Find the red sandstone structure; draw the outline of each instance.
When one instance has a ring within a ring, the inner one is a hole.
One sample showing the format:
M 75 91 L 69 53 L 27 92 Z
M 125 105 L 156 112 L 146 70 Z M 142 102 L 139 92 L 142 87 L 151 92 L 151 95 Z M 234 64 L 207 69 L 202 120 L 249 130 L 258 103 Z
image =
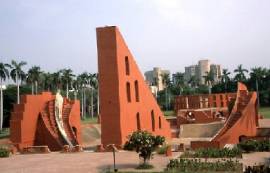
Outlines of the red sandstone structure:
M 117 27 L 112 26 L 110 27 L 97 28 L 97 39 L 98 59 L 99 81 L 100 105 L 101 129 L 101 142 L 105 148 L 109 144 L 114 144 L 117 146 L 122 146 L 132 132 L 138 130 L 146 130 L 156 135 L 160 135 L 165 136 L 168 140 L 171 137 L 169 124 L 166 120 L 155 99 L 145 82 L 143 75 L 141 74 L 135 61 Z
M 238 89 L 235 103 L 231 113 L 230 114 L 223 127 L 219 131 L 213 138 L 210 142 L 201 141 L 197 141 L 191 142 L 191 147 L 195 149 L 203 147 L 216 147 L 220 148 L 225 146 L 227 144 L 237 144 L 241 137 L 245 136 L 249 137 L 253 137 L 257 135 L 258 121 L 257 95 L 256 92 L 249 92 L 244 84 L 238 82 Z
M 220 93 L 218 94 L 212 94 L 190 95 L 178 96 L 175 98 L 175 102 L 174 109 L 177 115 L 177 125 L 191 123 L 208 123 L 216 121 L 219 121 L 227 118 L 229 114 L 228 112 L 228 108 L 229 104 L 233 102 L 236 98 L 236 93 Z
M 48 146 L 51 151 L 63 150 L 63 146 L 67 144 L 61 135 L 58 128 L 57 129 L 55 114 L 55 108 L 54 104 L 55 100 L 55 96 L 48 92 L 44 92 L 39 95 L 25 95 L 21 96 L 21 103 L 14 105 L 14 109 L 11 116 L 10 124 L 10 128 L 11 134 L 10 138 L 13 144 L 21 151 L 26 148 L 32 146 Z M 80 118 L 80 105 L 78 100 L 72 101 L 64 98 L 63 109 L 63 121 L 64 129 L 70 142 L 75 146 L 81 143 Z

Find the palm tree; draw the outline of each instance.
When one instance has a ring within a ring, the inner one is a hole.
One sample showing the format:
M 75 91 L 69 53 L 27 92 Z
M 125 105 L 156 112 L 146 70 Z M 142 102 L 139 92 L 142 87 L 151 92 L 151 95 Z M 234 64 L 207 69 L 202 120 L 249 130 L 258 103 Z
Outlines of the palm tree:
M 94 88 L 96 91 L 97 87 L 97 74 L 95 73 L 91 74 L 88 75 L 88 76 L 91 92 L 91 116 L 93 119 L 94 113 L 94 102 L 93 104 L 94 96 Z
M 198 86 L 198 78 L 197 80 L 196 76 L 191 76 L 190 80 L 189 78 L 188 85 L 189 83 L 191 87 L 194 88 Z
M 0 96 L 1 94 L 0 103 L 1 101 L 0 106 L 1 110 L 0 111 L 0 132 L 2 131 L 3 123 L 3 81 L 5 81 L 7 77 L 8 79 L 9 77 L 9 73 L 8 68 L 12 68 L 11 67 L 9 64 L 5 64 L 1 62 L 0 65 Z
M 223 83 L 225 87 L 223 88 L 225 88 L 225 92 L 227 92 L 227 85 L 230 80 L 229 74 L 230 76 L 231 73 L 227 70 L 229 69 L 223 69 L 221 78 L 221 82 Z
M 60 89 L 62 84 L 61 77 L 61 71 L 59 71 L 52 73 L 52 74 L 51 78 L 52 76 L 52 83 L 54 86 L 55 89 L 56 87 L 56 90 Z
M 32 94 L 34 94 L 34 85 L 35 87 L 35 94 L 37 94 L 38 83 L 40 80 L 41 73 L 40 68 L 39 66 L 34 66 L 28 70 L 27 79 L 26 78 L 27 82 L 31 83 L 32 87 Z
M 250 74 L 250 81 L 254 81 L 255 79 L 256 89 L 258 100 L 258 106 L 260 105 L 259 94 L 259 85 L 261 85 L 262 86 L 264 79 L 267 75 L 267 69 L 260 67 L 254 67 L 256 68 L 252 68 Z
M 27 64 L 26 62 L 22 61 L 18 63 L 16 61 L 12 60 L 11 62 L 12 68 L 10 72 L 10 75 L 13 80 L 17 85 L 17 104 L 20 104 L 20 89 L 19 91 L 20 83 L 23 79 L 24 81 L 25 75 L 25 74 L 23 70 L 22 69 L 23 66 Z
M 237 68 L 237 69 L 234 70 L 234 71 L 236 74 L 234 78 L 235 82 L 236 81 L 242 82 L 247 80 L 246 79 L 245 73 L 248 73 L 248 70 L 243 68 L 241 63 Z
M 170 75 L 168 73 L 164 73 L 161 75 L 162 79 L 162 83 L 164 87 L 165 85 L 165 101 L 166 109 L 167 111 L 170 104 L 170 97 L 168 101 L 168 87 L 170 87 L 171 83 L 170 79 Z
M 176 87 L 180 89 L 180 94 L 181 96 L 181 91 L 184 85 L 185 80 L 184 79 L 184 73 L 183 73 L 178 72 L 174 74 L 174 83 L 176 86 Z
M 211 94 L 211 88 L 214 81 L 214 75 L 211 69 L 210 71 L 205 73 L 205 76 L 203 76 L 205 80 L 205 84 L 207 85 L 209 90 L 209 94 Z
M 70 69 L 63 69 L 62 71 L 61 69 L 62 75 L 62 80 L 63 82 L 66 86 L 66 97 L 69 98 L 69 86 L 71 85 L 73 78 L 73 77 L 76 75 L 72 74 L 72 70 Z
M 53 76 L 52 74 L 48 72 L 46 73 L 42 72 L 40 75 L 42 86 L 43 90 L 51 91 L 53 88 Z
M 81 91 L 81 104 L 82 116 L 80 117 L 85 118 L 85 107 L 86 103 L 85 90 L 86 85 L 88 82 L 88 74 L 89 73 L 85 72 L 83 73 L 79 75 L 78 74 L 77 80 L 79 84 L 79 87 Z

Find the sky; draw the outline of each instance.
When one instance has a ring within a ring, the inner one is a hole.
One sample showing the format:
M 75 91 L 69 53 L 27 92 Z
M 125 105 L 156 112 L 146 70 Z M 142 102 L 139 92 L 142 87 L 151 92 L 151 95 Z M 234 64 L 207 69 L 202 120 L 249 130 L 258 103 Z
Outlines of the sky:
M 196 64 L 199 59 L 208 59 L 215 64 L 221 64 L 223 68 L 227 68 L 232 72 L 240 63 L 247 69 L 257 66 L 270 67 L 270 0 L 264 0 L 0 0 L 0 62 L 10 63 L 12 59 L 19 61 L 26 61 L 28 64 L 25 70 L 34 65 L 40 66 L 43 70 L 52 72 L 64 68 L 70 68 L 77 74 L 85 71 L 93 73 L 97 71 L 97 53 L 95 28 L 107 25 L 114 25 L 118 26 L 137 62 L 142 72 L 157 66 L 174 72 L 179 71 L 183 72 L 185 66 Z

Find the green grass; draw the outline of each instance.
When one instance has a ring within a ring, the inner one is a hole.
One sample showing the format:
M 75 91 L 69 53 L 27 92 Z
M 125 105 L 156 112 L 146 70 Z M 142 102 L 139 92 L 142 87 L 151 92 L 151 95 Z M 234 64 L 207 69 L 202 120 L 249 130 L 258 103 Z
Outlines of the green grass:
M 0 133 L 0 139 L 1 139 L 9 137 L 10 133 L 9 128 L 3 128 L 2 132 L 1 130 Z
M 167 116 L 176 116 L 174 111 L 172 110 L 168 110 L 170 111 L 163 111 L 164 115 Z
M 263 115 L 264 118 L 270 118 L 270 107 L 262 107 L 259 109 L 259 113 L 262 115 Z
M 86 117 L 85 119 L 81 120 L 81 123 L 84 124 L 97 124 L 98 120 L 98 119 L 96 116 L 92 118 L 90 117 Z

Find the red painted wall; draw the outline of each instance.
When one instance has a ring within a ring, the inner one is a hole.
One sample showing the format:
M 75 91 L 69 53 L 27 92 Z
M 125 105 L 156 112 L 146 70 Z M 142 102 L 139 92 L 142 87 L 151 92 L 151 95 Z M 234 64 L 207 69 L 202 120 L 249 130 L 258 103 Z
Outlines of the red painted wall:
M 134 59 L 117 27 L 113 26 L 109 27 L 97 28 L 97 39 L 98 59 L 99 81 L 100 105 L 101 129 L 101 141 L 104 146 L 112 143 L 120 146 L 124 144 L 128 135 L 137 130 L 139 125 L 141 130 L 146 130 L 158 135 L 162 135 L 169 139 L 170 139 L 170 127 L 151 92 L 148 87 Z M 136 101 L 136 83 L 138 84 L 137 91 L 138 95 Z M 152 115 L 154 120 L 152 123 Z

